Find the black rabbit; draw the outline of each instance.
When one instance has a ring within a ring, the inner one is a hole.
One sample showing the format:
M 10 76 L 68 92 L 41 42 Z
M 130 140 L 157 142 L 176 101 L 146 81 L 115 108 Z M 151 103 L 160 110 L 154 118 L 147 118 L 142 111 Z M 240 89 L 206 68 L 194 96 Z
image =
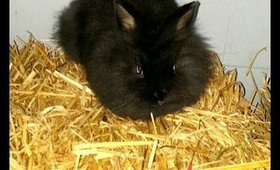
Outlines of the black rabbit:
M 212 62 L 209 56 L 208 46 L 205 42 L 204 38 L 197 33 L 194 23 L 196 19 L 200 3 L 195 1 L 179 7 L 174 0 L 74 0 L 69 7 L 63 10 L 59 18 L 57 25 L 55 35 L 59 43 L 63 48 L 67 56 L 83 65 L 87 74 L 87 79 L 92 89 L 103 105 L 110 109 L 114 113 L 123 117 L 129 117 L 133 119 L 149 119 L 151 111 L 155 117 L 156 116 L 174 112 L 185 106 L 188 106 L 196 103 L 204 93 L 211 74 L 211 70 Z

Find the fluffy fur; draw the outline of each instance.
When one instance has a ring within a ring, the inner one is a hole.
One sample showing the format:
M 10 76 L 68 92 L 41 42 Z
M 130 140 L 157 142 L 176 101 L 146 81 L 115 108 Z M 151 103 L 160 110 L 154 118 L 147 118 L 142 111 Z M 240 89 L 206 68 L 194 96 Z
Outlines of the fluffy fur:
M 196 103 L 204 92 L 211 73 L 210 69 L 211 63 L 206 43 L 202 37 L 198 34 L 194 25 L 200 3 L 198 2 L 193 2 L 180 7 L 176 4 L 174 0 L 74 0 L 67 8 L 63 10 L 59 18 L 56 31 L 55 36 L 69 58 L 81 63 L 85 68 L 87 75 L 87 79 L 92 89 L 101 102 L 114 113 L 123 117 L 130 117 L 133 119 L 145 119 L 150 118 L 151 111 L 154 116 L 158 116 L 177 111 L 181 108 Z

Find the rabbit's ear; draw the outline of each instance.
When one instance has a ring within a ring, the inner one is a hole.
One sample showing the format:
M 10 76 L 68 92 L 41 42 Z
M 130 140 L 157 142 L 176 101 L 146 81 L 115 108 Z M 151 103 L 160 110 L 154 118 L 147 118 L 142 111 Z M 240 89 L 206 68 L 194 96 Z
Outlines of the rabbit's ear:
M 176 29 L 177 31 L 182 29 L 183 28 L 191 26 L 195 21 L 197 17 L 198 11 L 200 4 L 198 1 L 193 1 L 193 2 L 186 4 L 183 6 L 179 8 L 172 14 L 172 16 L 173 20 L 175 16 L 176 24 Z
M 116 4 L 115 6 L 117 21 L 120 27 L 125 31 L 130 32 L 134 29 L 136 25 L 134 17 L 122 6 L 120 4 Z

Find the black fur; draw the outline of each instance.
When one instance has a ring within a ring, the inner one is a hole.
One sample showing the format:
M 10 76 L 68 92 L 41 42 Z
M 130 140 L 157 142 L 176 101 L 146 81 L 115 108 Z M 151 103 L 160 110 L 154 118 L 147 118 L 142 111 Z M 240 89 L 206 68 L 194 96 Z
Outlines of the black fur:
M 194 23 L 199 6 L 198 2 L 189 3 L 182 7 L 178 7 L 174 0 L 74 0 L 69 7 L 63 10 L 59 18 L 55 36 L 67 55 L 72 59 L 82 64 L 86 71 L 88 80 L 92 89 L 103 104 L 113 112 L 118 115 L 124 117 L 128 116 L 134 119 L 145 119 L 150 118 L 151 111 L 155 117 L 176 111 L 183 107 L 196 103 L 204 92 L 211 74 L 210 68 L 211 62 L 207 48 L 208 48 L 204 40 L 197 32 Z M 122 23 L 118 18 L 116 11 L 117 5 L 121 6 L 131 15 L 135 22 L 135 27 L 131 30 L 126 30 L 122 28 Z M 191 13 L 191 19 L 184 20 L 186 23 L 181 30 L 176 27 L 182 16 L 190 11 Z

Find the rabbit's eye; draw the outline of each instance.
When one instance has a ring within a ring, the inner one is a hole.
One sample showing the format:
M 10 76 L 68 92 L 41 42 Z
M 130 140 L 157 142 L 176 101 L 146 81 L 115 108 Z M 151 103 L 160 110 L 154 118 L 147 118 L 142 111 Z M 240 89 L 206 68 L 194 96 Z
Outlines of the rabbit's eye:
M 144 76 L 143 70 L 141 66 L 136 66 L 136 73 L 142 77 Z
M 176 71 L 176 67 L 177 66 L 173 65 L 172 70 L 175 74 Z

